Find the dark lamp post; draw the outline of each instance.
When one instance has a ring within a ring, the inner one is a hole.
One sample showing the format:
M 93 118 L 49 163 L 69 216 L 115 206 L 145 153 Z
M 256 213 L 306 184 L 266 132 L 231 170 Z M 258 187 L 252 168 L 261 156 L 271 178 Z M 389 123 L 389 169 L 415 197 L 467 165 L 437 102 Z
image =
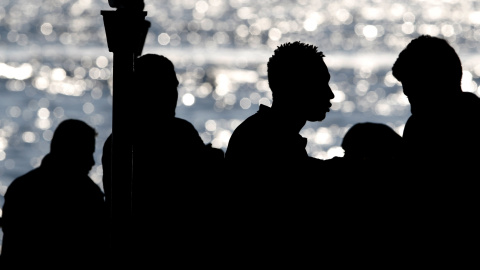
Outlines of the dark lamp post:
M 150 22 L 145 19 L 147 12 L 145 11 L 134 11 L 123 8 L 112 11 L 102 10 L 101 14 L 103 17 L 109 51 L 113 53 L 123 51 L 134 52 L 135 57 L 141 55 L 148 30 L 150 26 Z
M 112 133 L 111 178 L 103 181 L 108 181 L 106 195 L 106 201 L 110 210 L 110 257 L 113 267 L 132 269 L 133 264 L 132 257 L 132 235 L 133 213 L 132 209 L 133 157 L 133 129 L 131 125 L 133 118 L 131 108 L 132 94 L 135 90 L 133 79 L 133 67 L 134 59 L 141 55 L 147 33 L 151 23 L 145 19 L 147 12 L 143 11 L 144 5 L 143 0 L 109 0 L 109 5 L 117 10 L 101 10 L 103 18 L 109 52 L 113 52 L 113 88 Z
M 109 0 L 108 2 L 111 8 L 122 8 L 133 9 L 142 11 L 143 10 L 145 5 L 144 4 L 143 0 Z

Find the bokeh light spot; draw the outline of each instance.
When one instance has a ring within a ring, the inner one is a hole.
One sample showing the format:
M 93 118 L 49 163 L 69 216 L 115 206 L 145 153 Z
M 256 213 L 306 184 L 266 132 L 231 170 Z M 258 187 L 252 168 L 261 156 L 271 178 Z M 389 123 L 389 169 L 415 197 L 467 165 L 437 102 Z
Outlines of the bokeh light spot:
M 282 35 L 281 31 L 277 28 L 272 28 L 271 30 L 270 28 L 268 35 L 271 40 L 276 41 L 281 40 L 279 39 L 283 36 Z
M 242 98 L 239 103 L 241 108 L 246 110 L 250 108 L 252 104 L 251 100 L 248 98 Z
M 50 115 L 50 111 L 46 108 L 40 108 L 37 113 L 37 116 L 41 119 L 48 119 Z
M 157 38 L 159 44 L 162 45 L 168 45 L 170 41 L 170 36 L 166 33 L 162 33 L 158 36 L 158 40 Z
M 304 21 L 303 26 L 305 30 L 311 32 L 316 30 L 318 26 L 317 22 L 315 18 L 309 18 Z
M 66 71 L 62 68 L 54 68 L 51 73 L 51 76 L 52 80 L 57 81 L 63 81 L 66 77 Z
M 0 151 L 4 152 L 2 151 L 5 150 L 8 146 L 8 140 L 6 138 L 2 137 L 0 137 Z
M 214 120 L 207 120 L 205 124 L 205 128 L 207 131 L 214 132 L 216 130 L 217 126 L 216 121 Z
M 195 102 L 195 96 L 190 93 L 187 93 L 183 95 L 182 99 L 182 103 L 186 106 L 192 106 Z
M 99 56 L 98 58 L 97 56 L 96 62 L 95 60 L 97 66 L 100 68 L 104 68 L 108 66 L 109 61 L 107 57 L 103 56 Z
M 51 24 L 49 23 L 43 23 L 40 28 L 41 33 L 44 35 L 49 35 L 53 32 L 53 28 Z
M 84 113 L 86 114 L 90 114 L 94 112 L 95 108 L 93 104 L 89 102 L 87 102 L 83 104 L 82 108 Z
M 366 25 L 363 29 L 363 34 L 367 40 L 373 40 L 377 37 L 378 31 L 377 27 L 373 25 Z
M 35 133 L 28 131 L 27 131 L 22 134 L 22 140 L 27 143 L 34 143 L 36 141 L 36 137 Z
M 409 22 L 404 22 L 406 23 L 402 24 L 402 31 L 406 34 L 411 34 L 415 31 L 415 27 L 413 23 Z

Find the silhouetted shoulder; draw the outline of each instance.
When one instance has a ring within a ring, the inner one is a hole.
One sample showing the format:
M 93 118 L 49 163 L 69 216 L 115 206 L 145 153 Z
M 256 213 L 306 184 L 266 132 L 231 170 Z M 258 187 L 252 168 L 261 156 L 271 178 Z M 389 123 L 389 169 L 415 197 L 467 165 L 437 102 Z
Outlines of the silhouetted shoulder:
M 187 132 L 192 132 L 186 134 L 195 134 L 197 135 L 193 137 L 197 137 L 200 138 L 198 132 L 192 123 L 182 118 L 181 118 L 176 117 L 172 119 L 172 122 L 176 128 L 181 129 L 179 130 L 172 130 L 173 132 L 177 132 L 179 133 L 184 131 Z
M 305 148 L 307 140 L 300 135 L 297 130 L 291 131 L 285 128 L 284 119 L 275 118 L 271 112 L 271 108 L 262 104 L 257 112 L 246 119 L 236 128 L 230 139 L 228 147 L 225 155 L 226 159 L 241 161 L 262 161 L 266 163 L 275 163 L 275 161 L 286 162 L 301 159 L 305 161 L 308 157 Z
M 5 198 L 17 198 L 17 196 L 23 196 L 28 197 L 25 192 L 40 192 L 40 188 L 42 185 L 41 181 L 37 181 L 38 177 L 42 175 L 39 167 L 32 170 L 20 176 L 13 180 L 11 184 L 9 185 L 5 194 Z M 43 183 L 44 186 L 47 183 Z
M 262 104 L 259 110 L 254 114 L 250 116 L 237 126 L 234 131 L 229 140 L 228 148 L 227 149 L 225 155 L 226 160 L 230 160 L 231 161 L 236 160 L 240 161 L 246 158 L 243 153 L 249 153 L 253 154 L 253 150 L 257 148 L 259 143 L 261 144 L 263 140 L 267 139 L 269 138 L 261 138 L 265 135 L 260 131 L 264 129 L 269 129 L 265 126 L 269 124 L 268 118 L 269 118 L 268 108 Z
M 479 111 L 480 109 L 480 97 L 475 94 L 471 92 L 462 92 L 461 98 L 460 101 L 460 108 L 466 109 L 469 110 L 474 110 Z
M 163 137 L 167 138 L 173 142 L 182 142 L 174 145 L 174 147 L 178 147 L 179 152 L 183 147 L 186 150 L 196 151 L 205 147 L 205 145 L 198 132 L 191 122 L 181 118 L 176 117 L 165 121 L 165 126 L 164 126 L 167 130 L 163 131 L 169 134 L 162 134 L 158 137 L 163 138 Z M 159 130 L 162 130 L 162 126 L 159 126 Z M 165 143 L 169 143 L 166 140 Z M 162 125 L 162 122 L 159 123 Z

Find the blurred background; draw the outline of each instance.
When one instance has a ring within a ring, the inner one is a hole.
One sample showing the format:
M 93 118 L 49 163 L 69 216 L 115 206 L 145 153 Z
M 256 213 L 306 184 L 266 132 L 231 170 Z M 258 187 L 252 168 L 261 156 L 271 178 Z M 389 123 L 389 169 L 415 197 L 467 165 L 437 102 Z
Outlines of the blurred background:
M 340 145 L 345 131 L 355 123 L 368 121 L 386 123 L 400 134 L 410 113 L 408 101 L 402 92 L 401 86 L 391 74 L 391 66 L 400 52 L 412 38 L 425 34 L 446 38 L 457 51 L 463 63 L 463 90 L 480 94 L 480 65 L 478 52 L 480 37 L 480 2 L 471 0 L 428 0 L 406 1 L 354 0 L 325 1 L 311 0 L 145 0 L 146 19 L 151 22 L 143 53 L 156 53 L 164 55 L 173 61 L 180 81 L 177 116 L 192 122 L 205 142 L 226 150 L 231 133 L 245 118 L 257 111 L 260 103 L 270 105 L 272 96 L 267 83 L 266 64 L 274 49 L 282 43 L 298 40 L 316 45 L 326 55 L 324 59 L 331 73 L 330 85 L 335 94 L 332 108 L 323 122 L 306 124 L 301 134 L 308 139 L 307 151 L 312 156 L 325 159 L 344 155 Z M 93 179 L 103 189 L 101 159 L 103 143 L 112 129 L 112 54 L 108 50 L 101 10 L 113 10 L 106 0 L 0 0 L 0 207 L 4 204 L 3 195 L 13 179 L 37 166 L 48 151 L 53 132 L 59 122 L 67 118 L 80 118 L 98 129 L 96 163 L 90 174 Z M 228 179 L 228 175 L 215 176 L 216 170 L 214 164 L 209 170 L 212 176 Z M 148 88 L 131 91 L 145 91 L 145 98 L 149 97 Z

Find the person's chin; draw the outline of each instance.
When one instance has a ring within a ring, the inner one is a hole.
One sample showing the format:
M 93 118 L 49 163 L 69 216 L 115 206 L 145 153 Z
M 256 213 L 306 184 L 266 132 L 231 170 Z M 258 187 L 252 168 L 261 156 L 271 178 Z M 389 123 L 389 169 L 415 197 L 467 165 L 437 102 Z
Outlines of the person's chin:
M 308 119 L 308 121 L 313 122 L 319 122 L 324 120 L 326 116 L 325 112 L 324 114 L 318 115 L 316 117 Z

